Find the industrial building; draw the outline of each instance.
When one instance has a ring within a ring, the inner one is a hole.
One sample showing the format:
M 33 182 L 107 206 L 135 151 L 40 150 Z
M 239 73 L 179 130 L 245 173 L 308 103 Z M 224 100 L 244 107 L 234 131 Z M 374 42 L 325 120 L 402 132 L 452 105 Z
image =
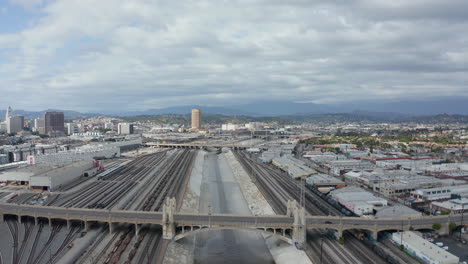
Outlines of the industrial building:
M 272 151 L 264 151 L 261 156 L 261 160 L 264 162 L 268 162 L 266 163 L 272 162 L 273 158 L 279 157 L 280 155 L 280 153 Z
M 82 176 L 87 177 L 94 176 L 98 171 L 95 160 L 88 160 L 79 162 L 56 164 L 53 167 L 49 164 L 38 164 L 16 169 L 0 172 L 0 182 L 16 185 L 22 185 L 27 186 L 32 189 L 47 190 L 53 190 L 62 186 Z
M 194 129 L 201 129 L 202 119 L 202 114 L 200 109 L 192 109 L 191 118 L 191 128 Z
M 272 159 L 272 164 L 278 167 L 289 174 L 290 176 L 294 178 L 307 177 L 313 174 L 317 173 L 314 169 L 308 168 L 310 167 L 306 166 L 304 162 L 295 158 L 291 156 L 284 156 L 280 157 L 276 157 Z
M 433 163 L 441 161 L 438 159 L 430 157 L 418 158 L 405 157 L 401 157 L 399 158 L 386 158 L 376 159 L 375 162 L 378 167 L 389 168 L 394 168 L 399 166 L 403 168 L 410 169 L 423 169 L 427 167 L 432 165 Z
M 403 205 L 399 205 L 397 204 L 393 206 L 389 206 L 378 208 L 376 208 L 377 212 L 376 211 L 375 217 L 382 218 L 386 218 L 407 217 L 412 217 L 410 218 L 422 216 L 421 215 L 421 213 L 415 210 Z
M 64 151 L 56 153 L 51 154 L 30 156 L 30 163 L 36 164 L 45 163 L 61 163 L 74 162 L 78 161 L 99 159 L 106 158 L 106 159 L 111 158 L 120 157 L 120 148 L 113 146 L 93 146 L 85 145 L 85 146 L 72 150 L 68 151 Z
M 420 236 L 416 232 L 410 231 L 405 231 L 403 232 L 396 232 L 392 234 L 392 240 L 398 245 L 403 245 L 406 251 L 422 260 L 424 263 L 435 264 L 459 264 L 459 258 L 442 248 L 426 240 Z
M 5 154 L 0 154 L 0 165 L 4 164 L 9 163 L 8 156 Z
M 456 214 L 463 213 L 467 211 L 468 211 L 468 198 L 464 198 L 460 199 L 454 199 L 446 201 L 440 202 L 431 202 L 430 207 L 431 211 L 436 212 L 436 211 L 443 212 L 448 212 Z
M 382 198 L 377 197 L 371 193 L 364 190 L 360 188 L 351 186 L 352 187 L 346 187 L 334 190 L 330 194 L 332 198 L 344 206 L 351 211 L 360 216 L 365 215 L 373 214 L 375 209 L 376 211 L 378 207 L 383 207 L 388 205 L 387 200 Z
M 43 144 L 23 144 L 19 145 L 10 145 L 0 146 L 0 154 L 6 154 L 8 159 L 7 163 L 13 162 L 26 161 L 28 156 L 35 155 L 40 155 L 45 154 L 56 153 L 64 148 L 54 144 L 53 145 Z
M 371 170 L 376 168 L 376 165 L 371 163 L 367 161 L 357 160 L 335 160 L 327 162 L 326 166 L 328 166 L 334 174 L 338 176 L 342 175 L 347 172 L 358 169 L 363 170 Z
M 326 187 L 330 187 L 335 189 L 345 187 L 346 185 L 343 181 L 339 180 L 336 178 L 326 174 L 317 174 L 311 176 L 307 178 L 306 183 L 315 187 L 319 188 Z
M 442 201 L 447 200 L 458 197 L 468 197 L 468 185 L 460 185 L 456 186 L 446 186 L 437 188 L 419 189 L 414 191 L 410 194 L 413 199 L 423 201 L 421 202 Z

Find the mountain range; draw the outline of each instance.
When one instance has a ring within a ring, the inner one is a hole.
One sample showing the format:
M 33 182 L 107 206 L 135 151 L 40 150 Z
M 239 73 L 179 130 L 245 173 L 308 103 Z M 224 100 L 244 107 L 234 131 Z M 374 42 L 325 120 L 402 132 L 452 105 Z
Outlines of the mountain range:
M 19 115 L 24 115 L 26 119 L 41 117 L 45 111 L 64 111 L 66 119 L 86 118 L 102 115 L 120 117 L 124 117 L 144 115 L 189 114 L 193 108 L 200 108 L 203 113 L 233 116 L 271 117 L 276 116 L 293 116 L 342 113 L 379 117 L 407 118 L 413 116 L 425 116 L 441 114 L 451 114 L 468 115 L 468 99 L 464 98 L 455 98 L 451 97 L 438 100 L 426 101 L 402 101 L 392 102 L 366 101 L 349 103 L 331 104 L 300 103 L 283 101 L 261 101 L 253 103 L 243 104 L 235 104 L 222 107 L 197 105 L 178 106 L 140 111 L 101 111 L 98 113 L 85 113 L 67 110 L 56 110 L 50 109 L 42 111 L 36 111 L 14 110 L 14 114 Z M 5 114 L 5 110 L 0 110 L 0 120 Z

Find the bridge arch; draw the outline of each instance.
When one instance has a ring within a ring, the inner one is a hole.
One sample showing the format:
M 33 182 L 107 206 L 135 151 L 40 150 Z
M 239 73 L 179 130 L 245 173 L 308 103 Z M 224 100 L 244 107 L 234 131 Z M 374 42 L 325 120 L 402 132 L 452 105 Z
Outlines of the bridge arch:
M 241 230 L 246 231 L 255 232 L 271 236 L 288 243 L 293 245 L 292 238 L 292 228 L 273 228 L 267 227 L 263 228 L 242 227 L 226 226 L 218 226 L 214 227 L 204 226 L 184 226 L 176 228 L 176 234 L 174 237 L 174 241 L 176 241 L 189 236 L 195 235 L 199 233 L 212 231 L 217 230 Z

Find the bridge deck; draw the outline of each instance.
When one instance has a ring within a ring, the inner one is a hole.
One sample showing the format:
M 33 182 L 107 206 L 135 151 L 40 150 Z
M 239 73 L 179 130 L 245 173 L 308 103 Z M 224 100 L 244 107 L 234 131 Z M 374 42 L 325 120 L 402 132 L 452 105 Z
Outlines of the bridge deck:
M 57 219 L 87 221 L 114 222 L 137 224 L 154 224 L 161 225 L 163 216 L 161 212 L 128 211 L 116 210 L 90 209 L 84 209 L 27 205 L 21 205 L 4 203 L 0 203 L 0 214 L 7 215 L 12 215 L 38 217 L 53 219 Z M 318 227 L 322 228 L 339 229 L 359 228 L 366 229 L 398 229 L 410 226 L 418 228 L 421 227 L 429 227 L 434 223 L 453 223 L 460 224 L 461 219 L 461 215 L 446 215 L 444 216 L 423 216 L 411 219 L 407 218 L 381 218 L 377 219 L 353 217 L 323 216 L 306 216 L 306 222 L 307 228 L 313 228 Z M 174 223 L 179 226 L 188 225 L 205 225 L 209 224 L 223 226 L 250 226 L 279 227 L 284 228 L 292 226 L 294 221 L 292 217 L 273 215 L 263 216 L 241 215 L 217 214 L 208 215 L 194 214 L 184 214 L 178 213 L 174 215 Z

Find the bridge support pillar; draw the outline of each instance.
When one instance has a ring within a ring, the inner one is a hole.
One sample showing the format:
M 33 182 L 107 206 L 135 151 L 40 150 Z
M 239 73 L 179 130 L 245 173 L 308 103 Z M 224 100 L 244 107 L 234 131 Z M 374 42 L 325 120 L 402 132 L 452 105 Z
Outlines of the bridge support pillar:
M 302 249 L 304 244 L 306 241 L 306 225 L 305 212 L 304 208 L 298 206 L 296 201 L 292 201 L 288 201 L 288 209 L 289 211 L 289 206 L 290 204 L 295 207 L 292 207 L 293 211 L 294 221 L 292 233 L 292 239 L 294 244 L 298 249 Z
M 109 229 L 109 233 L 112 234 L 113 232 L 113 223 L 111 222 L 108 223 Z
M 162 221 L 163 233 L 163 239 L 172 239 L 175 235 L 175 231 L 174 214 L 176 210 L 176 202 L 175 198 L 167 198 L 164 205 L 163 206 L 163 217 Z
M 87 231 L 89 230 L 89 226 L 88 221 L 84 221 L 84 231 L 88 232 Z
M 344 230 L 341 229 L 337 230 L 336 235 L 338 241 L 343 235 L 343 231 Z
M 138 224 L 135 224 L 135 235 L 138 236 L 139 234 L 140 228 Z
M 287 211 L 286 216 L 291 217 L 295 216 L 294 215 L 294 211 L 297 207 L 297 203 L 296 200 L 288 200 L 287 203 Z
M 71 225 L 71 221 L 69 220 L 67 220 L 67 229 L 70 229 Z
M 20 215 L 18 215 L 18 223 L 21 224 L 22 222 L 22 216 Z
M 48 217 L 49 227 L 52 227 L 52 220 L 53 219 L 49 218 Z
M 4 223 L 4 215 L 2 214 L 0 214 L 0 223 Z
M 36 227 L 38 225 L 39 221 L 38 217 L 35 217 L 34 219 Z

